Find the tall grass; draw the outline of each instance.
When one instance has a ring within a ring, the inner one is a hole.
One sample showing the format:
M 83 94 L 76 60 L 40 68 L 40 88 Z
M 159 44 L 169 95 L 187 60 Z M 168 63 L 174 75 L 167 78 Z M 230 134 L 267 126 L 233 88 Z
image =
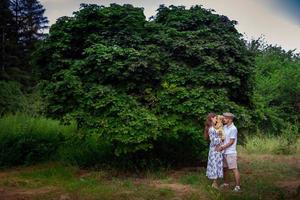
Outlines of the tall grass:
M 3 116 L 0 120 L 0 167 L 7 166 L 23 164 L 29 164 L 53 158 L 58 148 L 65 139 L 67 137 L 75 133 L 76 131 L 76 125 L 72 124 L 67 126 L 61 125 L 58 121 L 41 117 L 31 117 L 27 115 L 18 113 L 20 114 L 9 115 Z
M 69 135 L 75 132 L 76 132 L 76 127 L 75 123 L 72 124 L 67 126 L 63 125 L 58 121 L 43 117 L 32 117 L 25 114 L 19 113 L 13 115 L 11 114 L 7 115 L 1 118 L 0 119 L 0 134 L 1 136 L 5 135 L 16 134 L 30 134 L 39 135 L 37 134 L 45 135 L 58 134 Z
M 13 115 L 7 115 L 0 118 L 0 167 L 6 167 L 27 164 L 32 164 L 43 161 L 58 161 L 67 164 L 83 167 L 87 167 L 101 165 L 108 162 L 113 158 L 111 149 L 111 145 L 99 137 L 99 134 L 89 134 L 82 130 L 77 130 L 75 122 L 70 125 L 62 125 L 59 121 L 43 117 L 42 116 L 34 117 L 31 115 L 18 113 Z
M 296 154 L 300 153 L 300 138 L 294 138 L 294 142 L 290 142 L 289 139 L 284 136 L 269 136 L 256 135 L 252 136 L 246 137 L 246 142 L 245 140 L 244 149 L 248 152 L 246 153 L 261 154 Z

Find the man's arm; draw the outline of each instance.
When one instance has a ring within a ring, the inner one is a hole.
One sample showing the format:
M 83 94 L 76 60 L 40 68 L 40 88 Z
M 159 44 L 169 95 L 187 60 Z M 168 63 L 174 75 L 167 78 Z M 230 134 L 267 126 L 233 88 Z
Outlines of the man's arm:
M 234 137 L 233 139 L 229 139 L 231 140 L 226 144 L 221 146 L 217 146 L 216 149 L 216 151 L 220 151 L 224 150 L 229 147 L 233 144 L 234 144 L 235 140 Z
M 231 131 L 230 136 L 230 140 L 227 144 L 217 147 L 216 151 L 217 149 L 217 151 L 221 151 L 229 147 L 234 144 L 235 140 L 237 136 L 237 129 L 235 129 Z
M 221 151 L 224 150 L 234 144 L 235 140 L 234 138 L 231 138 L 229 142 L 230 143 L 228 143 L 224 145 L 220 146 Z

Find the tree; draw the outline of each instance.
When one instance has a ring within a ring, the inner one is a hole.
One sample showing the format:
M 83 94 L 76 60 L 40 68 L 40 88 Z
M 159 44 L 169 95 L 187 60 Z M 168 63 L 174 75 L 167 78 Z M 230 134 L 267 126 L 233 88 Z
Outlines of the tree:
M 29 50 L 33 48 L 35 42 L 40 40 L 44 38 L 46 36 L 43 32 L 44 29 L 48 28 L 47 23 L 48 25 L 48 19 L 44 15 L 45 10 L 38 0 L 14 0 L 12 5 L 16 7 L 12 10 L 16 10 L 15 15 L 16 21 L 18 25 L 19 41 L 23 46 Z
M 191 66 L 190 71 L 186 78 L 191 84 L 200 84 L 209 88 L 225 88 L 229 95 L 230 99 L 243 105 L 247 106 L 251 105 L 251 101 L 253 81 L 251 75 L 254 70 L 253 60 L 253 56 L 246 46 L 241 34 L 235 29 L 236 21 L 230 21 L 227 16 L 213 14 L 211 10 L 204 9 L 200 6 L 194 6 L 188 9 L 182 6 L 177 7 L 175 6 L 166 7 L 161 5 L 158 10 L 157 16 L 153 19 L 158 23 L 171 28 L 167 36 L 173 40 L 169 40 L 169 51 L 175 60 L 188 66 Z M 181 69 L 186 71 L 186 66 Z
M 18 58 L 19 62 L 15 62 L 15 68 L 18 68 L 21 73 L 23 74 L 21 78 L 23 83 L 28 84 L 28 81 L 31 77 L 32 73 L 32 69 L 29 63 L 31 53 L 35 50 L 35 46 L 38 41 L 44 39 L 45 35 L 43 31 L 47 26 L 48 21 L 44 14 L 45 10 L 38 0 L 10 0 L 9 6 L 13 20 L 13 23 L 10 28 L 10 33 L 15 36 L 15 41 L 9 43 L 17 47 L 15 50 L 15 57 Z
M 299 127 L 300 114 L 300 86 L 299 82 L 300 76 L 300 57 L 292 51 L 286 51 L 280 47 L 269 45 L 263 45 L 261 41 L 256 41 L 259 47 L 256 51 L 256 61 L 255 80 L 253 100 L 255 107 L 255 118 L 257 122 L 257 125 L 260 130 L 271 132 L 274 134 L 279 134 L 286 129 L 288 125 L 294 125 Z
M 61 17 L 50 29 L 49 36 L 35 53 L 34 62 L 39 71 L 45 100 L 48 104 L 47 109 L 48 115 L 65 121 L 76 120 L 79 127 L 98 134 L 104 140 L 112 144 L 115 155 L 120 157 L 141 159 L 150 157 L 169 162 L 189 162 L 206 157 L 206 143 L 202 137 L 202 122 L 208 112 L 232 111 L 239 117 L 240 127 L 248 127 L 250 122 L 248 109 L 251 105 L 251 76 L 253 69 L 251 52 L 247 50 L 246 45 L 234 27 L 236 21 L 231 21 L 226 17 L 215 14 L 198 6 L 187 9 L 180 7 L 160 7 L 157 15 L 152 21 L 146 21 L 142 8 L 136 8 L 131 5 L 121 5 L 113 4 L 108 7 L 83 4 L 80 10 L 71 17 Z
M 46 36 L 43 32 L 44 29 L 48 28 L 47 23 L 48 25 L 48 19 L 44 15 L 45 10 L 38 0 L 12 0 L 11 3 L 11 9 L 13 13 L 16 24 L 15 28 L 17 33 L 19 37 L 19 41 L 17 41 L 25 47 L 29 46 L 30 48 L 33 44 L 33 43 L 44 38 Z
M 1 43 L 0 47 L 1 55 L 0 61 L 1 69 L 1 76 L 0 74 L 1 79 L 10 80 L 14 79 L 17 80 L 21 78 L 23 74 L 18 65 L 20 62 L 20 60 L 17 53 L 18 51 L 17 40 L 17 36 L 14 30 L 15 24 L 11 10 L 9 9 L 10 5 L 10 1 L 6 0 L 4 0 L 0 2 L 0 33 Z

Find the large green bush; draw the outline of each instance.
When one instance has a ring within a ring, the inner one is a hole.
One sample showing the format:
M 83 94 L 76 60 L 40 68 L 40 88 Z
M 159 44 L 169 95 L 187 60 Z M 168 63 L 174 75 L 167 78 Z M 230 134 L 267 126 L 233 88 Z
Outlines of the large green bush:
M 46 112 L 50 116 L 68 121 L 76 120 L 79 128 L 88 131 L 91 135 L 96 134 L 112 145 L 114 155 L 127 161 L 140 160 L 151 158 L 173 163 L 179 163 L 180 159 L 193 161 L 204 158 L 206 146 L 206 142 L 202 138 L 204 117 L 210 112 L 232 111 L 237 115 L 240 128 L 248 128 L 250 123 L 250 116 L 248 110 L 251 104 L 253 64 L 252 56 L 246 47 L 235 27 L 236 22 L 198 6 L 189 9 L 173 6 L 168 7 L 162 6 L 158 9 L 157 15 L 150 21 L 146 21 L 142 8 L 136 8 L 130 5 L 122 5 L 113 4 L 109 7 L 93 5 L 83 5 L 79 11 L 74 13 L 74 17 L 61 17 L 50 29 L 49 36 L 34 55 L 34 63 L 42 81 L 43 89 L 43 96 L 47 103 Z

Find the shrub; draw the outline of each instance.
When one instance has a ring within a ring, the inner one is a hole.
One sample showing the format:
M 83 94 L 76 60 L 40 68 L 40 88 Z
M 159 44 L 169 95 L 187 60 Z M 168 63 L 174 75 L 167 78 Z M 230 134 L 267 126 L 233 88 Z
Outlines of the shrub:
M 285 130 L 284 128 L 280 137 L 281 140 L 280 141 L 279 146 L 276 152 L 278 154 L 292 154 L 296 152 L 297 150 L 297 141 L 299 138 L 299 125 L 295 125 L 290 123 L 287 123 Z
M 100 138 L 98 134 L 88 134 L 81 132 L 75 134 L 69 135 L 59 148 L 58 151 L 58 158 L 61 162 L 82 167 L 89 167 L 106 166 L 113 163 L 113 149 L 110 143 Z

